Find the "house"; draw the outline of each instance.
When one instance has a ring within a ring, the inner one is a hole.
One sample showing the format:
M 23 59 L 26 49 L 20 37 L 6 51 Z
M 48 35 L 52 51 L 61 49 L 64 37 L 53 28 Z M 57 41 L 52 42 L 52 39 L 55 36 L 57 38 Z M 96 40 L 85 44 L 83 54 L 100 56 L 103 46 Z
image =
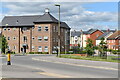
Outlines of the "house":
M 26 52 L 24 53 L 31 52 L 48 52 L 49 54 L 53 53 L 54 50 L 55 52 L 55 47 L 59 46 L 58 45 L 58 20 L 50 14 L 49 10 L 50 9 L 46 8 L 45 13 L 42 15 L 20 16 L 5 16 L 2 21 L 1 23 L 2 23 L 0 28 L 2 29 L 2 36 L 3 34 L 6 38 L 8 43 L 8 48 L 13 51 L 17 53 L 19 53 Z M 61 52 L 69 51 L 70 39 L 69 40 L 70 32 L 70 27 L 64 22 L 60 22 L 61 26 L 60 27 L 60 38 L 61 44 L 60 42 L 61 48 L 60 46 Z
M 70 39 L 70 48 L 72 48 L 72 46 L 78 46 L 80 44 L 81 40 L 81 32 L 79 31 L 74 31 L 76 30 L 72 31 L 71 30 Z
M 107 38 L 107 41 L 108 49 L 112 49 L 116 50 L 120 49 L 120 30 L 117 31 Z
M 92 40 L 93 42 L 94 47 L 96 44 L 96 39 L 103 34 L 103 32 L 97 29 L 90 29 L 87 31 L 82 31 L 81 34 L 81 45 L 82 47 L 86 47 L 87 43 L 88 42 L 86 42 L 88 38 Z
M 77 31 L 72 31 L 71 34 L 70 38 L 71 36 L 70 41 L 70 46 L 78 46 L 79 43 L 80 47 L 86 47 L 87 43 L 88 42 L 86 42 L 89 37 L 93 42 L 94 45 L 96 45 L 96 39 L 103 34 L 103 32 L 97 29 L 90 29 L 87 31 L 81 31 L 83 30 Z
M 101 38 L 104 38 L 104 42 L 107 42 L 107 38 L 113 34 L 113 31 L 106 31 L 108 32 L 104 32 L 104 34 L 103 34 L 96 39 L 96 45 L 99 45 L 101 41 Z

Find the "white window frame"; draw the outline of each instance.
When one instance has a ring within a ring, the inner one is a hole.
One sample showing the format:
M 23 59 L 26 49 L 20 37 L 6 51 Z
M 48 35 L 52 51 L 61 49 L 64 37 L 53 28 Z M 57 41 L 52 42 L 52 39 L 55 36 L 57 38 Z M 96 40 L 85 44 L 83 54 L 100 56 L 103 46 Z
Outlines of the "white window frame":
M 45 26 L 44 29 L 46 31 L 49 31 L 48 26 Z M 48 30 L 46 30 L 46 29 L 47 29 Z
M 42 46 L 38 46 L 38 52 L 42 52 Z
M 13 40 L 16 40 L 16 37 L 13 37 Z
M 47 42 L 48 42 L 48 37 L 46 36 L 44 36 L 44 41 Z
M 38 38 L 38 42 L 42 42 L 42 37 L 40 35 Z
M 13 49 L 16 49 L 16 46 L 13 46 Z
M 45 46 L 44 48 L 44 52 L 48 52 L 48 46 Z
M 7 40 L 10 40 L 10 38 L 9 36 Z
M 38 30 L 39 32 L 42 31 L 42 27 L 41 26 L 38 26 Z M 40 31 L 39 30 L 40 30 Z

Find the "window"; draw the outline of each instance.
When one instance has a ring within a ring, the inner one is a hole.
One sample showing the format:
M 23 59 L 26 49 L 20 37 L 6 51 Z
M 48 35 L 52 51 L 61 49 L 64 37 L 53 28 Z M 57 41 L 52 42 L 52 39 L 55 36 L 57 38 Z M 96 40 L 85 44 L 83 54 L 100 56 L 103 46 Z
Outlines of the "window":
M 16 46 L 14 46 L 14 49 L 16 49 Z
M 6 31 L 6 28 L 3 28 L 4 31 Z
M 36 27 L 32 27 L 32 31 L 34 28 Z
M 15 31 L 16 29 L 14 26 L 13 30 Z
M 24 42 L 27 42 L 27 36 L 24 36 L 23 39 Z
M 45 27 L 45 31 L 48 31 L 48 27 Z
M 32 37 L 33 40 L 36 38 Z
M 10 40 L 10 37 L 8 37 L 8 40 Z
M 53 26 L 53 32 L 55 32 L 56 28 L 56 26 Z
M 44 39 L 47 43 L 48 40 L 48 37 L 44 37 Z
M 41 42 L 42 41 L 42 37 L 38 37 L 38 41 Z
M 10 50 L 10 46 L 8 46 L 8 50 Z
M 33 51 L 35 48 L 35 46 L 32 46 Z
M 21 30 L 26 31 L 27 29 L 27 27 L 23 27 L 23 29 Z
M 38 52 L 42 52 L 42 46 L 38 46 Z
M 8 31 L 10 31 L 10 28 L 8 28 Z
M 41 27 L 38 27 L 38 31 L 41 31 Z
M 98 35 L 100 34 L 96 34 L 96 37 L 100 36 Z
M 16 37 L 13 37 L 13 40 L 16 40 Z
M 48 52 L 48 46 L 45 46 L 44 51 L 44 52 Z

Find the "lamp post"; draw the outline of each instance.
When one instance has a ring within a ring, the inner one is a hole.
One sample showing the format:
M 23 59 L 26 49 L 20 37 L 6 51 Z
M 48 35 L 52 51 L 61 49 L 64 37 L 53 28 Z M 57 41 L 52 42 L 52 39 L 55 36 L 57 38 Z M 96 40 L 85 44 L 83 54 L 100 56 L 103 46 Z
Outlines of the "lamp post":
M 59 16 L 58 25 L 58 48 L 59 46 L 58 51 L 59 56 L 60 54 L 60 4 L 56 4 L 54 5 L 59 7 L 59 11 L 57 12 L 59 12 Z

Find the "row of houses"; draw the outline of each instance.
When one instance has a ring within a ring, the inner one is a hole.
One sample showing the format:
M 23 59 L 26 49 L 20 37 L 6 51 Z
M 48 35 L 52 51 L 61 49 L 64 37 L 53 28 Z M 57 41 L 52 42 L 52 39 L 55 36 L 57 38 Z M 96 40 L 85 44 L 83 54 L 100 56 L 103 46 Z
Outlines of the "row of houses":
M 89 37 L 93 42 L 93 45 L 96 46 L 98 46 L 101 41 L 101 37 L 102 38 L 106 39 L 104 40 L 107 44 L 108 49 L 112 49 L 116 50 L 120 49 L 120 31 L 118 30 L 108 30 L 110 29 L 106 30 L 102 30 L 94 29 L 89 29 L 88 31 L 84 31 L 80 30 L 81 31 L 74 31 L 76 30 L 72 31 L 71 32 L 70 37 L 71 35 L 70 40 L 70 46 L 71 48 L 75 46 L 79 46 L 78 45 L 81 47 L 86 47 L 86 41 Z

